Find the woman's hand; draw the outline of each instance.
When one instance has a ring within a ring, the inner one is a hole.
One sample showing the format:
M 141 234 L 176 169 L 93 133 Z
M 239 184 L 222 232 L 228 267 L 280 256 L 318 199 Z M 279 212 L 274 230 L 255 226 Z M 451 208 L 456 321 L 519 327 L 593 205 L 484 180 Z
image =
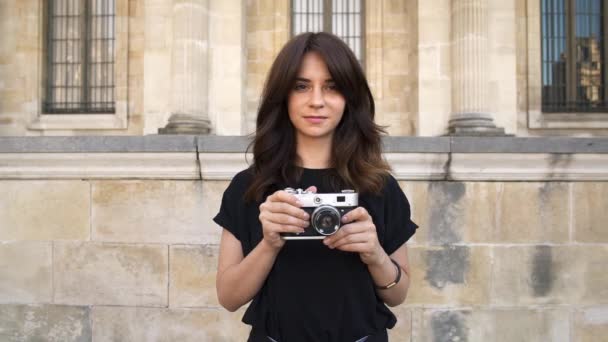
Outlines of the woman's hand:
M 304 232 L 304 228 L 309 225 L 309 215 L 302 209 L 300 204 L 295 196 L 282 190 L 280 190 L 267 197 L 266 201 L 259 206 L 260 212 L 259 219 L 262 225 L 263 233 L 263 240 L 272 247 L 277 250 L 284 246 L 285 240 L 281 239 L 280 233 L 293 233 Z M 307 188 L 306 191 L 316 192 L 316 186 Z
M 375 226 L 370 215 L 364 207 L 358 207 L 342 217 L 343 226 L 334 234 L 325 238 L 324 242 L 329 248 L 352 252 L 358 252 L 362 261 L 368 265 L 374 265 L 381 264 L 386 259 L 387 255 L 379 242 Z

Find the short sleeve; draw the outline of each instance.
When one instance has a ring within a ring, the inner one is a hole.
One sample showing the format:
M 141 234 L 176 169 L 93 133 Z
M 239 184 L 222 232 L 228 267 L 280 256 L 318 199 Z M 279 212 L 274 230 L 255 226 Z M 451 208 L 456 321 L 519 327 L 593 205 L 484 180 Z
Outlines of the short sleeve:
M 245 191 L 243 181 L 243 174 L 241 173 L 235 176 L 223 194 L 219 211 L 213 219 L 219 226 L 229 231 L 241 242 L 243 238 L 242 233 L 239 227 L 238 214 L 243 212 L 244 203 L 243 200 L 243 196 Z
M 409 201 L 394 177 L 389 176 L 385 191 L 385 236 L 383 246 L 387 254 L 391 254 L 400 247 L 414 235 L 418 226 L 411 219 L 411 213 Z

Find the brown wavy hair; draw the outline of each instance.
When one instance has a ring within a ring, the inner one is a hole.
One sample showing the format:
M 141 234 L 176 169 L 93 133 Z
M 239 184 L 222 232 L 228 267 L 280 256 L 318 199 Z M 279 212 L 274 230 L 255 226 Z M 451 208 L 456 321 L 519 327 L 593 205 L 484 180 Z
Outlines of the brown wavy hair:
M 279 184 L 292 184 L 300 180 L 302 169 L 296 166 L 300 161 L 296 153 L 295 129 L 289 118 L 287 102 L 296 80 L 304 55 L 313 51 L 319 53 L 325 62 L 338 91 L 344 96 L 346 104 L 343 115 L 333 135 L 331 162 L 337 176 L 336 182 L 342 187 L 347 187 L 361 193 L 379 194 L 390 171 L 389 164 L 382 158 L 382 148 L 381 135 L 386 134 L 385 129 L 374 122 L 375 106 L 371 92 L 363 71 L 353 52 L 340 38 L 328 33 L 303 33 L 291 39 L 282 49 L 273 63 L 264 87 L 257 116 L 255 136 L 247 150 L 252 148 L 254 159 L 251 168 L 253 180 L 245 194 L 247 200 L 260 201 Z

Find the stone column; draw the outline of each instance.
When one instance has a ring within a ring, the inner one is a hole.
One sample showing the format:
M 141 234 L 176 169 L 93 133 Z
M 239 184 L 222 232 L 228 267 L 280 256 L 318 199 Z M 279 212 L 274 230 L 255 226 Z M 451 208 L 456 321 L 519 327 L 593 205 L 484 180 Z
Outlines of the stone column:
M 488 39 L 488 0 L 452 0 L 452 16 L 451 20 L 452 44 L 452 111 L 449 123 L 449 135 L 504 135 L 504 128 L 496 127 L 488 106 L 488 66 L 490 57 Z
M 208 42 L 209 38 L 208 29 L 208 0 L 173 0 L 173 41 L 171 75 L 171 114 L 168 124 L 163 128 L 159 129 L 159 134 L 208 134 L 211 127 L 208 112 Z

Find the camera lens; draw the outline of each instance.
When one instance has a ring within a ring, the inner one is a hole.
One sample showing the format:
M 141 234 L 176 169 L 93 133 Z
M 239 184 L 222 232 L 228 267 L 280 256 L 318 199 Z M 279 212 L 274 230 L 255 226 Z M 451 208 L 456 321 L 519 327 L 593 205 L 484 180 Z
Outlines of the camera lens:
M 311 219 L 313 228 L 321 235 L 332 235 L 339 229 L 340 225 L 340 213 L 335 207 L 326 205 L 316 208 L 312 215 Z

